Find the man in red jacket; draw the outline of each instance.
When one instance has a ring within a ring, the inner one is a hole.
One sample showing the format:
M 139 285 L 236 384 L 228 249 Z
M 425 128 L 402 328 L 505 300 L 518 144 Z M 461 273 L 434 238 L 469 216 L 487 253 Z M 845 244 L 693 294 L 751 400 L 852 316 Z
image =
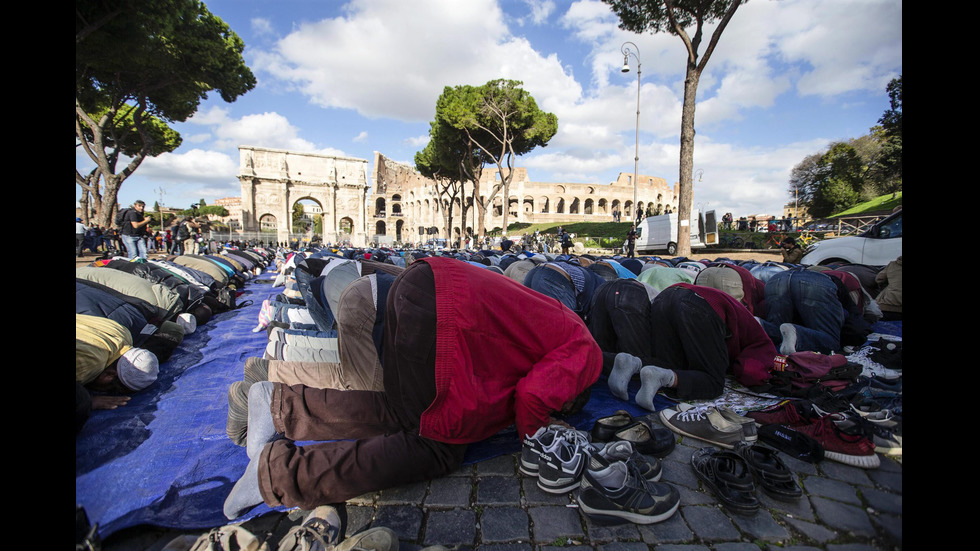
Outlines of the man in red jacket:
M 384 392 L 323 389 L 259 382 L 250 389 L 248 443 L 250 465 L 225 502 L 224 513 L 232 520 L 261 502 L 310 509 L 323 504 L 342 502 L 364 493 L 443 476 L 460 467 L 467 444 L 485 439 L 514 423 L 521 438 L 552 422 L 551 415 L 584 405 L 582 395 L 599 378 L 602 354 L 580 317 L 557 300 L 535 292 L 502 275 L 448 257 L 431 257 L 415 262 L 398 277 L 389 290 L 384 325 L 382 357 Z M 253 396 L 264 392 L 272 415 L 265 429 L 253 425 Z M 297 447 L 293 441 L 332 441 Z

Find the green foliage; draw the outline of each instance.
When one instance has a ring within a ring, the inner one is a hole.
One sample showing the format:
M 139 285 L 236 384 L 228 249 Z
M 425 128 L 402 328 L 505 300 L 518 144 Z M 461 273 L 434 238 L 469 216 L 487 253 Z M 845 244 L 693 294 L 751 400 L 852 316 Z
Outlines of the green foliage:
M 674 0 L 672 13 L 664 0 L 603 0 L 620 19 L 620 28 L 636 33 L 641 33 L 649 31 L 657 33 L 663 32 L 678 35 L 677 27 L 684 28 L 697 24 L 710 23 L 725 16 L 734 2 L 744 3 L 744 0 Z M 700 32 L 697 38 L 700 42 Z
M 97 167 L 84 176 L 76 168 L 76 182 L 83 190 L 83 200 L 102 199 L 94 204 L 100 224 L 108 224 L 122 182 L 136 170 L 145 158 L 174 150 L 181 144 L 180 137 L 167 124 L 183 121 L 193 115 L 209 92 L 217 91 L 225 102 L 231 102 L 254 87 L 257 81 L 242 58 L 244 43 L 221 19 L 210 13 L 202 2 L 195 0 L 76 0 L 76 148 L 81 146 Z M 121 155 L 128 158 L 126 167 L 116 168 Z
M 896 194 L 902 190 L 902 81 L 900 76 L 889 83 L 890 109 L 884 113 L 869 135 L 831 144 L 826 151 L 806 156 L 791 172 L 788 192 L 792 199 L 798 191 L 800 204 L 806 206 L 810 215 L 815 218 L 824 218 L 847 210 L 862 202 L 884 193 Z
M 513 174 L 512 170 L 515 157 L 529 152 L 538 147 L 545 147 L 557 131 L 557 116 L 541 111 L 533 98 L 522 86 L 520 81 L 497 79 L 480 86 L 463 85 L 454 87 L 446 86 L 437 101 L 435 118 L 430 124 L 430 140 L 426 147 L 415 155 L 415 164 L 420 173 L 431 178 L 453 182 L 473 182 L 474 205 L 479 209 L 481 228 L 486 205 L 478 199 L 484 195 L 480 189 L 479 180 L 484 166 L 490 163 L 496 164 L 503 181 L 485 196 L 490 203 L 501 188 L 506 194 Z
M 209 91 L 217 91 L 227 103 L 255 87 L 256 79 L 242 59 L 244 43 L 222 20 L 209 12 L 204 4 L 196 0 L 76 0 L 76 97 L 85 109 L 100 105 L 116 106 L 130 100 L 148 113 L 165 121 L 184 121 L 194 113 Z

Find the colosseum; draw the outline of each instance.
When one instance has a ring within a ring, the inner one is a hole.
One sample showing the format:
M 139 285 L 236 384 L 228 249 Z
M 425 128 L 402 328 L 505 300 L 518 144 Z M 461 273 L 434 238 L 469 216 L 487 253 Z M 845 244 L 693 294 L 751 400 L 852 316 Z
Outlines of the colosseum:
M 371 241 L 379 243 L 420 243 L 434 237 L 449 239 L 452 244 L 469 235 L 477 235 L 478 213 L 473 203 L 472 183 L 455 190 L 445 190 L 443 185 L 423 176 L 411 166 L 395 162 L 375 151 L 371 204 L 367 207 L 374 226 L 368 229 Z M 608 184 L 530 181 L 526 168 L 515 168 L 510 188 L 508 223 L 593 222 L 613 221 L 616 212 L 622 221 L 629 221 L 633 215 L 633 174 L 621 173 L 616 181 Z M 678 202 L 676 187 L 672 189 L 663 178 L 639 174 L 636 194 L 639 212 L 644 212 L 649 206 L 653 212 L 676 211 Z M 503 224 L 503 197 L 498 193 L 492 198 L 492 208 L 487 209 L 484 224 L 485 231 L 500 231 Z M 487 167 L 481 172 L 480 189 L 484 204 L 501 177 L 496 167 Z

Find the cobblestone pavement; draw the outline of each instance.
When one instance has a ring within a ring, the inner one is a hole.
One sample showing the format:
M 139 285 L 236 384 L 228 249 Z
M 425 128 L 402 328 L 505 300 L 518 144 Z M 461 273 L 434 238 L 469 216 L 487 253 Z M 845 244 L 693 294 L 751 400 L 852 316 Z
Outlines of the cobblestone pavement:
M 880 468 L 867 470 L 825 460 L 815 465 L 783 456 L 790 469 L 797 474 L 805 495 L 795 504 L 773 500 L 759 491 L 762 509 L 750 517 L 725 510 L 709 490 L 703 489 L 690 464 L 691 455 L 705 443 L 685 437 L 665 460 L 662 481 L 675 485 L 681 493 L 681 507 L 672 517 L 658 524 L 605 526 L 595 524 L 576 507 L 575 492 L 557 497 L 539 490 L 535 479 L 519 474 L 517 454 L 510 454 L 469 465 L 446 477 L 358 497 L 347 503 L 349 535 L 374 526 L 385 526 L 398 533 L 401 551 L 414 551 L 430 545 L 442 545 L 451 549 L 482 549 L 500 551 L 548 550 L 573 547 L 588 547 L 605 551 L 756 551 L 760 549 L 850 551 L 902 549 L 902 462 L 883 456 Z M 139 525 L 116 533 L 102 543 L 106 551 L 158 551 L 177 536 L 202 533 Z M 281 537 L 305 517 L 306 511 L 272 512 L 242 524 L 269 544 L 274 551 Z M 76 260 L 76 266 L 89 264 L 96 256 L 90 254 Z
M 613 526 L 596 525 L 577 508 L 574 492 L 557 496 L 541 492 L 534 479 L 518 473 L 518 454 L 509 454 L 466 466 L 451 475 L 424 483 L 414 484 L 362 496 L 348 502 L 348 535 L 372 526 L 385 526 L 398 533 L 401 550 L 414 551 L 433 544 L 455 549 L 487 549 L 513 551 L 582 547 L 611 551 L 678 550 L 749 551 L 763 549 L 845 551 L 902 549 L 902 463 L 883 456 L 880 468 L 868 470 L 826 460 L 814 465 L 782 455 L 787 464 L 798 476 L 805 495 L 795 503 L 778 502 L 758 491 L 762 508 L 750 517 L 723 509 L 711 492 L 701 486 L 689 463 L 694 451 L 706 444 L 686 437 L 664 461 L 663 481 L 675 485 L 681 493 L 681 505 L 678 512 L 664 522 L 650 525 L 624 524 Z M 186 532 L 149 527 L 136 527 L 114 534 L 103 543 L 106 550 L 159 550 L 172 539 Z M 290 527 L 302 521 L 305 511 L 267 513 L 243 525 L 256 535 L 269 541 L 272 550 Z

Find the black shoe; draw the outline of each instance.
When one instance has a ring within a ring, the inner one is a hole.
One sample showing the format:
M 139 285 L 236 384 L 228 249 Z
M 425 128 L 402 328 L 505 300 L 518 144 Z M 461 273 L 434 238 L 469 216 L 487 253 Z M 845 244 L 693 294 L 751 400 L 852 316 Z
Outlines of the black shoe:
M 666 520 L 676 512 L 679 506 L 680 496 L 677 489 L 665 483 L 646 481 L 635 466 L 630 466 L 627 462 L 617 461 L 607 467 L 597 470 L 589 468 L 584 471 L 578 502 L 581 510 L 596 522 L 603 523 L 614 523 L 631 522 L 639 524 L 650 524 Z

